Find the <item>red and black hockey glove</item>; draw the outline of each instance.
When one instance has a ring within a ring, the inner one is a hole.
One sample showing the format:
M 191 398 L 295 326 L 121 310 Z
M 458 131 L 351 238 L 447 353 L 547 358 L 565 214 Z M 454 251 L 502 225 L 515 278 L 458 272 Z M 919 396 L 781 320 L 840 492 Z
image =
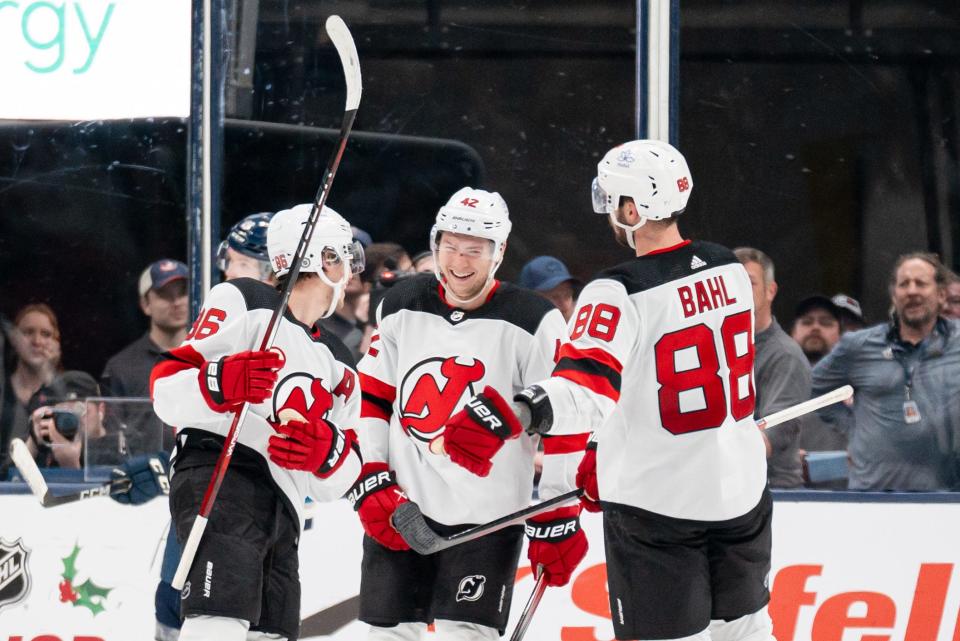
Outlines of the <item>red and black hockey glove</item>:
M 449 419 L 442 434 L 444 441 L 444 448 L 451 461 L 463 467 L 474 474 L 483 477 L 488 475 L 492 466 L 491 460 L 507 440 L 517 437 L 522 431 L 522 426 L 506 400 L 493 387 L 488 386 L 467 403 L 462 410 Z
M 216 411 L 223 412 L 234 409 L 245 401 L 254 404 L 262 403 L 270 397 L 278 377 L 277 371 L 282 367 L 283 361 L 277 352 L 269 351 L 246 351 L 213 361 L 204 362 L 199 373 L 199 380 L 201 391 L 208 405 Z
M 393 526 L 391 519 L 397 507 L 408 500 L 396 481 L 396 473 L 390 470 L 385 462 L 370 462 L 363 465 L 359 478 L 347 495 L 347 499 L 351 502 L 361 521 L 362 526 L 366 534 L 385 547 L 395 551 L 410 550 L 409 546 Z
M 580 500 L 583 508 L 590 512 L 600 512 L 602 508 L 599 503 L 599 495 L 596 464 L 596 451 L 597 445 L 595 441 L 589 441 L 586 446 L 586 451 L 578 467 L 575 478 L 576 487 L 585 491 Z
M 564 586 L 569 580 L 573 572 L 586 555 L 588 548 L 588 542 L 579 522 L 580 506 L 575 506 L 558 508 L 532 518 L 527 521 L 525 528 L 526 534 L 529 539 L 528 558 L 535 573 L 538 565 L 542 564 L 547 584 L 551 586 Z
M 352 430 L 341 431 L 337 426 L 322 419 L 318 419 L 308 422 L 290 421 L 274 427 L 279 434 L 270 437 L 268 447 L 269 458 L 279 466 L 287 469 L 308 471 L 323 479 L 332 475 L 346 460 L 356 439 Z

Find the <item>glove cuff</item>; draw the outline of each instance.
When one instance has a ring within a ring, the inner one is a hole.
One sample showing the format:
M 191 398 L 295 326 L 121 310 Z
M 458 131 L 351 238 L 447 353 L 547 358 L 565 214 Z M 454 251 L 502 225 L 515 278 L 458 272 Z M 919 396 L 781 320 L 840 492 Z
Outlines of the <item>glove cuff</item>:
M 387 464 L 379 462 L 371 462 L 363 465 L 358 479 L 347 494 L 346 497 L 353 507 L 355 511 L 359 510 L 364 500 L 372 494 L 397 485 L 395 472 L 388 469 Z
M 472 399 L 463 407 L 474 423 L 485 428 L 501 440 L 506 440 L 520 433 L 523 429 L 512 409 L 499 393 L 492 387 L 486 386 L 482 392 Z
M 344 432 L 333 423 L 327 422 L 333 434 L 333 439 L 325 462 L 313 473 L 318 477 L 322 479 L 328 478 L 341 466 L 348 456 L 351 449 L 355 441 L 355 439 L 352 431 Z
M 202 364 L 198 375 L 201 393 L 208 406 L 215 411 L 220 412 L 225 412 L 232 408 L 225 401 L 221 384 L 223 367 L 226 356 L 216 361 L 207 361 Z
M 533 385 L 522 390 L 514 396 L 513 401 L 526 405 L 530 411 L 530 422 L 527 428 L 528 433 L 541 434 L 546 434 L 550 431 L 554 420 L 552 406 L 547 392 L 539 385 Z
M 573 536 L 580 530 L 579 513 L 579 506 L 570 508 L 560 508 L 528 520 L 525 525 L 525 534 L 531 541 L 541 541 L 549 543 L 557 543 L 565 540 Z

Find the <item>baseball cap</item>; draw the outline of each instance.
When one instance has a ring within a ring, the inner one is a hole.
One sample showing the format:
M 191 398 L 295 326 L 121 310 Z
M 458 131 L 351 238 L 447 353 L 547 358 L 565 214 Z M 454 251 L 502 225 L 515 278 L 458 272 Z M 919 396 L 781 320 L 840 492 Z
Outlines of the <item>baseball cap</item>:
M 41 406 L 76 400 L 83 400 L 89 397 L 99 396 L 100 392 L 98 384 L 92 376 L 85 372 L 77 370 L 68 370 L 59 374 L 49 383 L 41 387 L 30 399 L 28 407 L 31 411 Z
M 858 319 L 862 321 L 863 319 L 863 313 L 859 302 L 855 299 L 845 294 L 839 293 L 831 298 L 833 304 L 841 310 L 844 310 L 850 313 Z
M 823 309 L 827 311 L 839 321 L 840 319 L 840 313 L 839 309 L 832 300 L 824 295 L 819 294 L 815 294 L 805 298 L 799 302 L 795 309 L 795 319 L 804 315 L 809 311 L 813 309 Z
M 138 289 L 140 296 L 144 296 L 150 289 L 158 289 L 177 279 L 187 279 L 189 274 L 186 265 L 179 261 L 171 259 L 161 259 L 148 266 L 141 274 L 139 280 Z
M 526 263 L 520 272 L 519 285 L 525 288 L 540 291 L 549 290 L 564 282 L 572 281 L 575 286 L 581 282 L 572 276 L 563 262 L 552 256 L 539 256 Z

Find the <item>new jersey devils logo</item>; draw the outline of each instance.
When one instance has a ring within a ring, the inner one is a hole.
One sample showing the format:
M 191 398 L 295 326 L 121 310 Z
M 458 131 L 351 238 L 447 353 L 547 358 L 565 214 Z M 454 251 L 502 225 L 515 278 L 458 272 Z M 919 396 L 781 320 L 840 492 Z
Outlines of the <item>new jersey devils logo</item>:
M 322 379 L 314 378 L 305 373 L 295 373 L 286 377 L 277 384 L 273 399 L 273 417 L 280 422 L 285 422 L 290 420 L 309 421 L 326 418 L 327 413 L 333 408 L 333 397 L 330 391 L 324 386 Z
M 458 586 L 458 591 L 456 597 L 456 602 L 466 601 L 473 602 L 479 600 L 484 592 L 484 586 L 486 579 L 484 575 L 469 575 L 462 578 Z
M 417 363 L 406 374 L 399 389 L 402 410 L 400 422 L 405 431 L 411 436 L 423 442 L 429 442 L 452 414 L 454 409 L 471 398 L 476 393 L 472 384 L 483 379 L 485 371 L 484 363 L 475 359 L 468 363 L 458 362 L 457 357 L 433 357 Z

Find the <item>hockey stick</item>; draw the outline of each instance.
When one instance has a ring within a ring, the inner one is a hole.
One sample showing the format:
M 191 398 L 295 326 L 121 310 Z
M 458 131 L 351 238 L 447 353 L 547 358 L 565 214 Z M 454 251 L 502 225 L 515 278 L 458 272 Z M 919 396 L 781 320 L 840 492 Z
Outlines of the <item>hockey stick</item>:
M 130 489 L 132 482 L 129 478 L 119 479 L 77 492 L 64 495 L 55 496 L 50 491 L 47 484 L 26 445 L 21 439 L 16 438 L 11 441 L 10 452 L 12 460 L 32 492 L 44 507 L 52 507 L 95 497 L 120 494 Z
M 428 555 L 481 537 L 504 528 L 524 522 L 528 518 L 538 515 L 560 505 L 577 500 L 583 494 L 583 490 L 578 488 L 484 524 L 477 525 L 444 538 L 433 531 L 427 523 L 418 505 L 412 501 L 404 502 L 395 509 L 392 519 L 393 525 L 413 550 L 423 555 Z
M 760 429 L 767 429 L 812 412 L 832 404 L 846 400 L 852 396 L 854 391 L 851 385 L 846 385 L 825 394 L 774 413 L 767 417 L 757 420 L 757 424 Z M 446 455 L 442 434 L 432 441 L 429 448 L 433 454 Z
M 447 548 L 479 538 L 487 534 L 524 521 L 529 518 L 580 496 L 582 489 L 578 489 L 511 514 L 506 515 L 488 523 L 475 526 L 446 537 L 442 537 L 430 528 L 416 503 L 411 501 L 401 504 L 394 512 L 393 525 L 412 549 L 421 554 L 431 554 Z M 848 399 L 853 393 L 853 388 L 847 385 L 810 400 L 803 402 L 770 415 L 757 421 L 758 426 L 762 429 L 768 429 L 826 406 Z
M 854 393 L 853 386 L 845 385 L 830 392 L 774 413 L 757 421 L 758 428 L 767 429 L 807 414 L 827 406 L 849 399 Z
M 525 634 L 529 626 L 533 616 L 547 588 L 546 577 L 542 564 L 538 564 L 537 569 L 537 577 L 535 585 L 530 597 L 510 638 L 510 641 L 521 641 Z
M 313 207 L 293 257 L 287 282 L 283 289 L 280 302 L 274 310 L 259 349 L 264 352 L 272 347 L 279 325 L 279 321 L 287 306 L 293 288 L 298 278 L 303 258 L 328 195 L 352 128 L 362 93 L 362 82 L 356 46 L 346 25 L 340 17 L 333 15 L 326 20 L 326 31 L 336 49 L 342 65 L 346 84 L 346 102 L 338 141 L 326 167 L 323 179 L 314 200 Z M 172 583 L 175 589 L 182 590 L 193 562 L 211 512 L 240 434 L 240 429 L 249 409 L 249 404 L 244 403 L 240 410 L 236 412 L 196 518 L 183 548 L 179 564 Z

